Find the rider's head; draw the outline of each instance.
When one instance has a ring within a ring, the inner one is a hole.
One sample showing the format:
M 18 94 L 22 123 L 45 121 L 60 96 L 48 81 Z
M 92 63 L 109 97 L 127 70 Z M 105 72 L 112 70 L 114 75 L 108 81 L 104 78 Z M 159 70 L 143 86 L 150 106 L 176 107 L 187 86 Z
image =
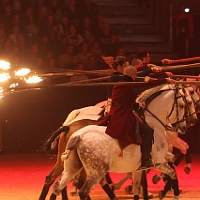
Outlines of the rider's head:
M 131 65 L 130 65 L 124 68 L 124 75 L 126 75 L 130 77 L 131 77 L 134 81 L 137 73 L 137 71 L 136 67 L 135 67 Z
M 141 50 L 139 51 L 138 52 L 136 56 L 138 58 L 141 60 L 142 60 L 143 63 L 146 64 L 150 63 L 150 58 L 151 60 L 149 52 L 146 50 Z
M 114 62 L 113 66 L 114 70 L 117 70 L 115 71 L 119 72 L 123 74 L 124 68 L 128 65 L 127 58 L 124 56 L 116 56 Z

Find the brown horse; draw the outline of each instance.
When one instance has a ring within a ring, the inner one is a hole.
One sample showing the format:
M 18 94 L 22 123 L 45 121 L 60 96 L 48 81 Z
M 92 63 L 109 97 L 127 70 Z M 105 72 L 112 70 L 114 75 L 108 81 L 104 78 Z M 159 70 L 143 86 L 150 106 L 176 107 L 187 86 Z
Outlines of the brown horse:
M 50 139 L 49 138 L 45 144 L 46 147 L 49 146 L 52 141 L 60 134 L 59 140 L 58 147 L 57 159 L 53 169 L 52 170 L 46 177 L 46 178 L 42 191 L 40 195 L 39 200 L 45 200 L 46 196 L 48 193 L 50 187 L 54 182 L 56 179 L 62 172 L 64 168 L 63 162 L 61 159 L 62 153 L 65 151 L 66 145 L 71 135 L 76 131 L 88 125 L 93 125 L 97 124 L 97 121 L 88 119 L 82 119 L 84 120 L 80 120 L 73 123 L 68 126 L 65 126 L 65 128 L 60 129 L 53 134 Z M 68 198 L 66 194 L 66 191 L 63 191 L 62 194 L 62 199 L 64 200 L 68 200 Z
M 62 159 L 61 161 L 61 157 L 64 151 L 65 151 L 66 145 L 71 135 L 76 131 L 86 126 L 91 125 L 96 125 L 101 117 L 103 113 L 104 109 L 100 107 L 106 104 L 104 103 L 106 102 L 101 102 L 101 103 L 94 106 L 78 109 L 75 110 L 70 113 L 64 123 L 63 126 L 53 133 L 52 134 L 50 138 L 48 139 L 44 145 L 44 150 L 48 151 L 52 148 L 52 144 L 57 137 L 58 141 L 58 148 L 57 159 L 53 169 L 52 170 L 46 177 L 46 178 L 42 191 L 40 195 L 39 200 L 45 200 L 45 199 L 52 184 L 53 184 L 57 177 L 59 177 L 62 172 L 64 168 L 64 165 Z M 103 190 L 107 193 L 111 200 L 112 199 L 116 199 L 115 195 L 114 194 L 106 182 L 102 182 L 102 186 Z M 85 181 L 86 174 L 84 170 L 82 170 L 77 184 L 76 186 L 79 190 Z M 68 200 L 66 188 L 62 190 L 62 200 Z M 87 119 L 84 118 L 89 118 Z

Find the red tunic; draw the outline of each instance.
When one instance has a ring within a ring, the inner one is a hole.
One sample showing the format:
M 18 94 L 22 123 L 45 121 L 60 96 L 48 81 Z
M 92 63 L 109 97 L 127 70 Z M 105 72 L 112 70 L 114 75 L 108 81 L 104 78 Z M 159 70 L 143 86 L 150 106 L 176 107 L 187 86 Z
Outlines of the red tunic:
M 136 125 L 136 119 L 133 113 L 133 106 L 137 97 L 138 93 L 142 92 L 140 87 L 144 87 L 146 88 L 142 90 L 144 90 L 151 85 L 156 85 L 165 83 L 165 79 L 160 80 L 152 82 L 153 83 L 138 83 L 134 86 L 129 84 L 119 85 L 114 86 L 112 92 L 112 105 L 109 114 L 99 122 L 99 125 L 107 125 L 106 133 L 112 137 L 118 139 L 119 143 L 122 148 L 124 148 L 128 145 L 133 143 L 136 144 L 136 137 L 135 133 Z M 137 94 L 134 90 L 134 87 L 136 91 L 136 89 L 140 88 L 140 92 L 139 90 Z

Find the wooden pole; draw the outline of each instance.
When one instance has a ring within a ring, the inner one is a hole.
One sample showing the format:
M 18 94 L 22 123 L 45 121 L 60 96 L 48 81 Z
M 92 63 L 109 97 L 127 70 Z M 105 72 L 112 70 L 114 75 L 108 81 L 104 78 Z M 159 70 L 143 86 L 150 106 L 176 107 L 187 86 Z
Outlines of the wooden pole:
M 199 80 L 200 78 L 200 76 L 196 76 L 184 75 L 172 75 L 172 78 L 187 78 Z
M 186 62 L 199 61 L 200 61 L 200 57 L 191 57 L 193 58 L 188 58 L 173 60 L 171 60 L 172 65 L 173 64 Z
M 191 64 L 183 65 L 179 65 L 169 66 L 161 67 L 161 71 L 163 72 L 167 71 L 171 71 L 179 69 L 184 69 L 193 68 L 200 67 L 200 63 L 195 63 Z

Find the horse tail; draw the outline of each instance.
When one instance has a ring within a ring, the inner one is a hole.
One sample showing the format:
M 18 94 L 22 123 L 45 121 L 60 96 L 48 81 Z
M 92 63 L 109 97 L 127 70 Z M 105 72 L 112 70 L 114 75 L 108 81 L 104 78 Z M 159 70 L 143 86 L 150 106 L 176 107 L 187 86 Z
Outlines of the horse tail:
M 69 130 L 69 126 L 61 126 L 61 127 L 52 133 L 49 139 L 48 138 L 43 147 L 43 150 L 47 151 L 47 152 L 51 150 L 51 146 L 55 139 L 63 132 L 68 132 Z
M 62 154 L 61 158 L 63 161 L 67 159 L 70 154 L 71 151 L 75 149 L 80 141 L 80 135 L 75 135 L 77 136 L 72 136 L 67 144 L 66 149 L 66 151 Z

